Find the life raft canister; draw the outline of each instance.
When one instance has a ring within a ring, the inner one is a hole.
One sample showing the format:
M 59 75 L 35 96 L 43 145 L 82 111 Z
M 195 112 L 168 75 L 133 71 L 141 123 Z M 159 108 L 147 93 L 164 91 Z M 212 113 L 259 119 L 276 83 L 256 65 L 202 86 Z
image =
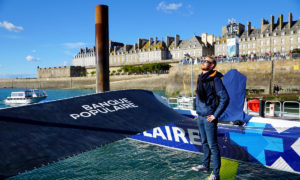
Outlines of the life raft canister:
M 254 99 L 247 102 L 247 104 L 249 109 L 254 112 L 258 112 L 259 110 L 259 100 L 258 99 Z

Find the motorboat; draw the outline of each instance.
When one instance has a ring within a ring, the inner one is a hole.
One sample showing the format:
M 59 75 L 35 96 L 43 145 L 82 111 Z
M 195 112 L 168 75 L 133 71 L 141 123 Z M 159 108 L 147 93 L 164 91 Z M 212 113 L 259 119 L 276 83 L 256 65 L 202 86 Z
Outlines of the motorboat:
M 47 98 L 47 95 L 45 91 L 42 91 L 38 89 L 28 89 L 30 90 L 18 91 L 12 92 L 10 93 L 12 94 L 3 101 L 7 104 L 30 104 L 39 102 Z

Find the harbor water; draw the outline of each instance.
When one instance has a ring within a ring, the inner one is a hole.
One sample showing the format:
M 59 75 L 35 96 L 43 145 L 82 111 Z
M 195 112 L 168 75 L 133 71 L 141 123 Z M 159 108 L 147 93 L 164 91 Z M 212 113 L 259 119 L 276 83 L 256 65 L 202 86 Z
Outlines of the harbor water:
M 204 179 L 211 173 L 198 172 L 192 171 L 191 167 L 199 164 L 203 157 L 202 155 L 186 151 L 181 151 L 142 142 L 127 138 L 91 151 L 82 153 L 57 162 L 51 163 L 47 165 L 28 172 L 23 173 L 9 179 L 17 180 L 30 179 L 90 179 L 176 179 Z M 258 180 L 259 179 L 300 179 L 300 174 L 291 173 L 270 169 L 260 165 L 242 162 L 239 165 L 236 179 Z M 78 96 L 95 93 L 95 90 L 68 90 L 46 89 L 48 100 L 54 100 Z M 19 89 L 0 89 L 0 108 L 7 108 L 3 101 L 12 91 L 16 91 Z M 164 91 L 158 91 L 159 95 L 164 95 Z

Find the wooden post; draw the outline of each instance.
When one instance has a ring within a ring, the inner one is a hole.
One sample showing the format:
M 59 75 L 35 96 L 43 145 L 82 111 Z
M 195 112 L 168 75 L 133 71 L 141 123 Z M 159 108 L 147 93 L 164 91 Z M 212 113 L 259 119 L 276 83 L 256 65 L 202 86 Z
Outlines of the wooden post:
M 104 5 L 96 5 L 95 8 L 95 42 L 96 64 L 96 93 L 108 91 L 110 90 L 109 83 L 109 39 L 108 18 L 108 6 Z

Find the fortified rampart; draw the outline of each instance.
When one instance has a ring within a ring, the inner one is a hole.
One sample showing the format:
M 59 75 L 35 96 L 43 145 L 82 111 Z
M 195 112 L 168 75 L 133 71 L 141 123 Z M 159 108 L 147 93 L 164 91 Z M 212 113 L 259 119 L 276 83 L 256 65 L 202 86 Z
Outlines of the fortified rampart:
M 247 90 L 254 93 L 269 94 L 272 90 L 273 84 L 277 84 L 283 89 L 278 93 L 300 93 L 300 59 L 292 60 L 279 60 L 269 61 L 251 62 L 229 63 L 219 63 L 216 68 L 216 69 L 224 74 L 231 69 L 236 69 L 247 76 Z M 110 83 L 111 90 L 124 89 L 131 89 L 166 90 L 167 95 L 184 95 L 183 82 L 185 83 L 187 91 L 191 93 L 191 65 L 173 66 L 170 70 L 169 74 L 155 75 L 157 74 L 135 75 L 128 75 L 110 76 Z M 39 88 L 43 89 L 52 88 L 95 88 L 95 77 L 71 77 L 67 78 L 51 78 L 29 79 L 0 79 L 0 88 Z M 198 74 L 201 73 L 200 65 L 193 65 L 193 78 L 194 84 L 193 89 L 196 89 L 196 83 Z
M 300 92 L 300 58 L 295 60 L 279 60 L 269 61 L 251 62 L 229 63 L 219 63 L 215 69 L 219 71 L 224 74 L 231 69 L 236 69 L 243 74 L 247 76 L 247 84 L 246 89 L 251 92 L 256 93 L 268 94 L 272 92 L 273 84 L 278 84 L 282 89 L 279 93 L 291 93 Z M 179 66 L 171 68 L 169 75 L 169 79 L 166 88 L 167 95 L 184 94 L 183 85 L 183 80 L 189 93 L 191 92 L 191 66 L 189 65 L 184 66 Z M 198 74 L 202 73 L 201 65 L 193 65 L 193 80 L 194 84 L 193 89 L 196 89 L 196 85 Z
M 85 77 L 53 78 L 31 79 L 0 79 L 0 88 L 32 88 L 48 89 L 53 88 L 53 89 L 76 88 L 80 89 L 81 88 L 88 88 L 95 89 L 96 80 L 95 76 L 93 77 Z M 139 89 L 158 90 L 162 90 L 166 88 L 166 82 L 168 78 L 168 74 L 159 74 L 161 75 L 153 74 L 148 74 L 144 75 L 130 75 L 110 76 L 110 86 L 111 90 L 128 89 Z
M 77 66 L 61 66 L 63 67 L 59 67 L 41 68 L 37 67 L 38 78 L 55 78 L 72 77 L 78 77 L 85 76 L 86 74 L 86 69 L 85 67 Z

